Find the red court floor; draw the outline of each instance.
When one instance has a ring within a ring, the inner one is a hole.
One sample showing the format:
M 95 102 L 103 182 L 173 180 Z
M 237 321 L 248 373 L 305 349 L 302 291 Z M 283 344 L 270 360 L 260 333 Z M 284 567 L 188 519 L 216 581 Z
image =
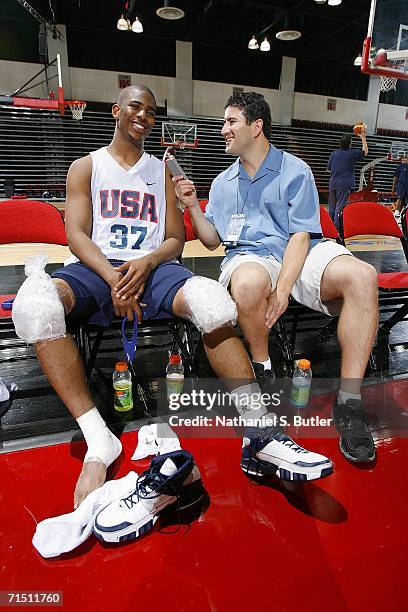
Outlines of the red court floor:
M 79 456 L 84 450 L 82 442 L 10 453 L 2 456 L 2 502 L 0 507 L 1 577 L 0 590 L 56 590 L 64 592 L 64 609 L 102 611 L 233 611 L 261 609 L 283 611 L 399 611 L 406 608 L 407 534 L 408 503 L 406 469 L 408 462 L 408 444 L 406 439 L 387 438 L 384 433 L 377 443 L 378 457 L 375 466 L 368 469 L 349 465 L 339 452 L 337 437 L 302 440 L 303 445 L 331 457 L 335 464 L 335 474 L 323 480 L 304 484 L 285 483 L 261 485 L 247 479 L 239 467 L 241 441 L 237 438 L 221 439 L 185 439 L 182 446 L 192 452 L 201 470 L 210 501 L 208 509 L 189 526 L 165 527 L 166 533 L 155 531 L 132 543 L 118 546 L 105 546 L 92 537 L 72 553 L 50 560 L 43 560 L 31 545 L 36 521 L 71 511 L 73 488 L 81 466 Z M 129 458 L 136 446 L 137 432 L 122 435 L 126 457 L 117 476 L 122 476 L 132 469 L 140 472 L 149 462 L 131 462 Z

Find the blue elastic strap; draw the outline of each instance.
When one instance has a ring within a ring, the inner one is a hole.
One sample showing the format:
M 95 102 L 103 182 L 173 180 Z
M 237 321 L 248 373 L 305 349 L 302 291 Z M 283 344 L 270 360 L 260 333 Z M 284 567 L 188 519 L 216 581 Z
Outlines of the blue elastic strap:
M 135 354 L 137 345 L 138 331 L 138 321 L 136 316 L 134 317 L 133 326 L 133 334 L 130 340 L 126 335 L 126 323 L 128 320 L 127 316 L 125 316 L 122 321 L 122 338 L 124 351 L 129 364 L 132 364 L 134 359 Z
M 12 310 L 13 303 L 15 298 L 11 298 L 1 303 L 1 307 L 5 310 Z

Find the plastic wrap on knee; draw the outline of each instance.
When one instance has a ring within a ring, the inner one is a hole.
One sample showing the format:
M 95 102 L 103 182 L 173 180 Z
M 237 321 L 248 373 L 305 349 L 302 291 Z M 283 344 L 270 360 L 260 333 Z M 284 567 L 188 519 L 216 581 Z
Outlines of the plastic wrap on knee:
M 201 332 L 205 333 L 209 333 L 226 324 L 235 325 L 237 318 L 237 307 L 226 289 L 216 281 L 200 276 L 194 276 L 186 281 L 183 287 L 183 294 L 190 311 L 190 317 L 192 321 Z
M 51 278 L 44 270 L 48 257 L 40 254 L 27 258 L 25 266 L 25 273 L 27 277 L 18 292 L 13 304 L 12 317 L 17 335 L 28 343 L 34 343 L 38 341 L 57 339 L 64 336 L 66 332 L 64 309 L 56 288 Z

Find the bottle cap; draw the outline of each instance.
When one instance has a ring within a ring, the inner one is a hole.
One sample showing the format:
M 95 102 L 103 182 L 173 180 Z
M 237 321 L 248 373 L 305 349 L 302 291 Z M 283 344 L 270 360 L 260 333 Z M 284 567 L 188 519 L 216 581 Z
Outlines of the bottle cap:
M 302 369 L 309 369 L 311 364 L 310 365 L 310 361 L 306 359 L 301 359 L 296 361 L 297 365 Z
M 169 363 L 173 365 L 178 365 L 181 363 L 181 359 L 180 355 L 176 354 L 172 354 L 169 359 Z
M 120 371 L 124 371 L 128 370 L 128 366 L 126 362 L 117 362 L 115 366 L 115 370 Z

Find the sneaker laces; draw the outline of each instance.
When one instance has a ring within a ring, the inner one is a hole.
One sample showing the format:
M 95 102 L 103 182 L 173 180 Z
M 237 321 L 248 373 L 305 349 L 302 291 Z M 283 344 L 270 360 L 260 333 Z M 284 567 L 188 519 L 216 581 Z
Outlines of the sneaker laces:
M 176 496 L 178 500 L 180 494 L 176 491 L 176 487 L 167 482 L 169 477 L 159 472 L 153 472 L 149 470 L 145 470 L 137 478 L 135 490 L 128 496 L 120 500 L 120 504 L 123 508 L 123 503 L 129 510 L 141 500 L 139 499 L 155 499 L 161 495 L 163 487 L 167 484 L 168 486 L 168 494 Z
M 264 446 L 272 440 L 276 440 L 279 442 L 283 443 L 283 445 L 288 447 L 295 452 L 300 453 L 307 453 L 310 452 L 300 446 L 293 440 L 280 428 L 276 426 L 270 426 L 268 427 L 262 428 L 258 431 L 262 432 L 257 437 L 257 446 Z

